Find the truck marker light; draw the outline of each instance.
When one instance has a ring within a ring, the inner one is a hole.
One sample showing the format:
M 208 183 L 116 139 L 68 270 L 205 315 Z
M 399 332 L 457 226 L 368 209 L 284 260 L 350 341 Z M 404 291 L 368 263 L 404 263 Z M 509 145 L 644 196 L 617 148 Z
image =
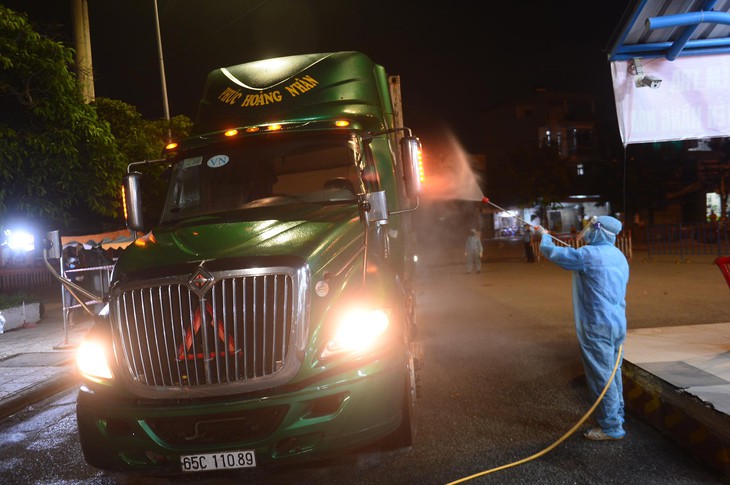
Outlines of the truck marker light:
M 254 127 L 249 127 L 244 130 L 248 133 L 254 133 L 260 131 L 260 128 L 256 126 Z
M 367 350 L 386 332 L 390 323 L 388 314 L 382 309 L 360 309 L 347 311 L 340 317 L 335 334 L 330 340 L 322 353 L 321 357 L 326 358 L 335 354 L 346 352 L 360 353 Z
M 418 172 L 419 179 L 422 184 L 425 182 L 425 172 L 423 162 L 423 151 L 419 149 L 417 153 L 418 167 Z
M 126 191 L 124 185 L 122 185 L 121 193 L 122 197 L 123 216 L 125 221 L 128 221 L 128 215 L 126 197 Z
M 157 241 L 152 232 L 150 232 L 135 240 L 134 243 L 136 246 L 143 247 L 147 246 L 149 244 L 155 244 Z
M 349 126 L 350 122 L 346 120 L 339 120 L 335 121 L 335 126 L 340 127 L 345 127 Z
M 100 343 L 92 341 L 83 341 L 80 345 L 76 353 L 76 362 L 79 372 L 90 378 L 97 380 L 108 380 L 114 378 L 107 361 L 105 349 Z
M 165 150 L 172 150 L 178 147 L 178 143 L 176 142 L 170 142 L 165 146 Z
M 269 131 L 277 131 L 282 129 L 282 125 L 280 124 L 270 124 L 272 125 L 268 125 L 266 129 Z
M 238 134 L 238 130 L 236 129 L 228 129 L 230 130 L 226 130 L 224 134 L 227 137 L 232 137 L 237 135 Z

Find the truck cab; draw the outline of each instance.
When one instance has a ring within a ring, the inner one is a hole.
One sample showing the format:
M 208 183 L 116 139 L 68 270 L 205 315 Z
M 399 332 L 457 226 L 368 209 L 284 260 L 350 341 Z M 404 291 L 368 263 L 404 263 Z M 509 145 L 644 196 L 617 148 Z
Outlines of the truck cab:
M 215 70 L 209 75 L 191 136 L 166 148 L 163 159 L 131 164 L 124 182 L 127 223 L 139 236 L 119 257 L 111 276 L 108 305 L 79 350 L 79 368 L 83 381 L 77 400 L 77 416 L 82 448 L 87 462 L 100 469 L 171 473 L 243 468 L 274 462 L 321 459 L 375 443 L 409 447 L 415 435 L 414 409 L 419 371 L 422 365 L 415 313 L 415 241 L 409 217 L 417 207 L 422 172 L 420 141 L 402 123 L 398 78 L 360 52 L 336 52 L 263 60 Z M 150 228 L 144 220 L 141 165 L 158 162 L 168 166 L 168 190 L 161 216 Z

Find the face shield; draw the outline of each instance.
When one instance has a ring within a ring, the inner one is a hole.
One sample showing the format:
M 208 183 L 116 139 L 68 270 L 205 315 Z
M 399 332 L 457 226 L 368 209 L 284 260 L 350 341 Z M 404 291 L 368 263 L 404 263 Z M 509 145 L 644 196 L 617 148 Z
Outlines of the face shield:
M 593 225 L 598 223 L 596 216 L 593 216 L 590 220 L 584 227 L 578 235 L 577 237 L 577 241 L 586 240 L 590 240 L 590 234 L 594 231 Z
M 602 231 L 607 234 L 615 237 L 617 234 L 603 227 L 596 216 L 593 216 L 580 233 L 577 237 L 577 241 L 585 240 L 586 242 L 590 242 L 593 238 L 593 234 L 597 231 Z

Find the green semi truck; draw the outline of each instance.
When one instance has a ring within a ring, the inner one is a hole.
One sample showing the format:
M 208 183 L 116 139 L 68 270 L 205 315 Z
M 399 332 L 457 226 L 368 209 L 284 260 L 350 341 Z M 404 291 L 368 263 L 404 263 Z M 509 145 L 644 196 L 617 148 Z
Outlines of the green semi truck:
M 100 469 L 158 473 L 196 472 L 259 466 L 269 463 L 322 459 L 370 445 L 400 447 L 412 445 L 418 375 L 422 362 L 417 333 L 415 301 L 415 237 L 410 223 L 422 183 L 421 143 L 402 122 L 399 79 L 360 52 L 334 52 L 269 59 L 218 69 L 209 74 L 191 136 L 166 148 L 163 159 L 146 163 L 166 163 L 169 188 L 159 221 L 149 229 L 143 216 L 141 165 L 131 164 L 124 181 L 127 226 L 139 236 L 121 255 L 113 268 L 107 305 L 78 351 L 78 366 L 82 380 L 77 401 L 78 430 L 86 462 Z

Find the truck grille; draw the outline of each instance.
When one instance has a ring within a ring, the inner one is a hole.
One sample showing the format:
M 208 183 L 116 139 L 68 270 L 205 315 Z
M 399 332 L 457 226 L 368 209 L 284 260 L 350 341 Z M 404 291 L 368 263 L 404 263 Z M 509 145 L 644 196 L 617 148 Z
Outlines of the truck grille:
M 117 358 L 120 367 L 127 370 L 135 387 L 175 390 L 190 390 L 224 385 L 239 384 L 238 392 L 272 385 L 295 372 L 291 359 L 302 331 L 300 284 L 294 270 L 261 273 L 245 275 L 208 273 L 201 267 L 191 276 L 169 278 L 146 287 L 120 288 L 112 292 L 112 302 L 116 321 L 113 327 Z

